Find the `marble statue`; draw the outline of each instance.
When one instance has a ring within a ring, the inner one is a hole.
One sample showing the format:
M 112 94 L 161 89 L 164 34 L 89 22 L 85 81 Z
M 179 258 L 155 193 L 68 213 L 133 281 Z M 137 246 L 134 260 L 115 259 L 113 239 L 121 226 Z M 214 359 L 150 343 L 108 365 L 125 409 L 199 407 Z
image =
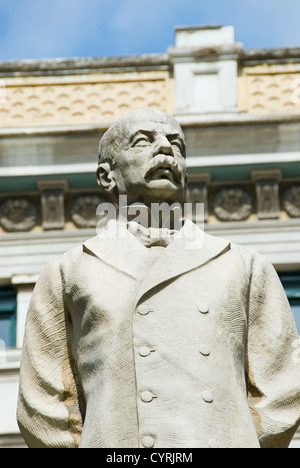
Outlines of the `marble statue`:
M 106 133 L 100 143 L 97 175 L 101 191 L 116 209 L 117 217 L 101 223 L 97 236 L 51 262 L 41 274 L 33 294 L 27 318 L 21 369 L 18 409 L 18 423 L 28 447 L 73 448 L 256 448 L 287 448 L 300 422 L 300 362 L 293 357 L 298 336 L 287 298 L 273 266 L 261 255 L 223 239 L 212 237 L 187 219 L 166 226 L 159 215 L 154 226 L 150 207 L 157 202 L 182 206 L 186 191 L 186 162 L 184 134 L 176 120 L 161 111 L 144 109 L 120 118 Z M 119 197 L 128 197 L 124 209 L 129 218 L 120 217 Z M 132 216 L 138 206 L 143 216 Z M 191 242 L 192 234 L 199 243 Z

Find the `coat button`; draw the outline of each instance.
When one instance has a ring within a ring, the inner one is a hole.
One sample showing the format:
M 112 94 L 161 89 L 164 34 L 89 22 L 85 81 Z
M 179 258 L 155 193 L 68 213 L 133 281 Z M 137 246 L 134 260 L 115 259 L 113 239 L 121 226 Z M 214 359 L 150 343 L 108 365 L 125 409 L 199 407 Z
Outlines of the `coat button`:
M 209 391 L 204 391 L 203 393 L 202 391 L 202 396 L 203 400 L 207 403 L 212 403 L 214 401 L 214 397 L 212 393 Z
M 146 403 L 150 403 L 155 397 L 152 392 L 149 391 L 145 391 L 141 393 L 141 400 Z
M 199 312 L 201 312 L 203 314 L 207 314 L 209 311 L 209 304 L 205 301 L 201 301 L 200 303 L 199 301 L 198 308 Z
M 145 347 L 140 347 L 138 350 L 139 355 L 142 357 L 148 357 L 150 355 L 151 351 L 149 348 Z
M 144 438 L 143 436 L 142 443 L 145 448 L 153 448 L 155 444 L 155 439 L 151 436 L 145 436 Z
M 201 345 L 199 350 L 202 355 L 205 356 L 210 356 L 210 350 L 208 346 L 204 344 Z

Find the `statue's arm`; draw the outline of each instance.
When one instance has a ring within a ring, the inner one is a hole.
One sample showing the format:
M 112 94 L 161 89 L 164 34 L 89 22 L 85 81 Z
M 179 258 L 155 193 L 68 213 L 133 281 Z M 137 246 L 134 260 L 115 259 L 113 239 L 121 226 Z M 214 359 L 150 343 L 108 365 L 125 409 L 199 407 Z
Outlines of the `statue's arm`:
M 300 422 L 300 359 L 297 355 L 298 335 L 292 313 L 284 290 L 276 272 L 270 262 L 258 254 L 254 261 L 249 300 L 248 363 L 248 395 L 250 408 L 262 448 L 284 448 L 288 446 Z
M 49 264 L 41 275 L 33 293 L 27 317 L 20 376 L 20 383 L 17 416 L 21 432 L 28 446 L 35 448 L 49 447 L 60 448 L 72 448 L 78 446 L 82 427 L 82 419 L 79 407 L 78 395 L 69 348 L 68 337 L 67 312 L 64 305 L 63 292 L 59 261 L 55 260 Z

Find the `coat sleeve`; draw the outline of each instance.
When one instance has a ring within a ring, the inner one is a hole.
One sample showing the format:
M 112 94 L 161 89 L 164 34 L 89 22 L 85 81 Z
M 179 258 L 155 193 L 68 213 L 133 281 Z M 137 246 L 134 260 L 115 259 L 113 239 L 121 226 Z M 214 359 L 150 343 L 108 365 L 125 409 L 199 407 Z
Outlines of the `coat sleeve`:
M 300 359 L 296 348 L 299 347 L 299 339 L 292 313 L 284 290 L 276 272 L 270 262 L 260 255 L 256 255 L 253 265 L 249 304 L 248 361 L 248 401 L 259 439 L 262 448 L 287 448 L 300 422 Z
M 67 313 L 64 306 L 63 293 L 59 261 L 55 260 L 49 264 L 41 275 L 34 290 L 27 317 L 20 375 L 20 382 L 17 415 L 19 427 L 27 445 L 32 448 L 73 448 L 78 447 L 82 428 L 82 417 L 80 409 L 78 386 L 74 364 L 71 354 L 68 334 L 70 325 Z

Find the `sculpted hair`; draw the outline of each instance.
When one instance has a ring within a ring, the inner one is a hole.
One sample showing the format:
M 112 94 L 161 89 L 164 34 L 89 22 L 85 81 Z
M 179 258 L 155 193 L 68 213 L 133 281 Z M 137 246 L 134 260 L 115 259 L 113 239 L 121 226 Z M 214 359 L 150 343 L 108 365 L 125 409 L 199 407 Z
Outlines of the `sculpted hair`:
M 98 164 L 106 162 L 110 163 L 112 169 L 116 163 L 116 157 L 119 153 L 120 146 L 122 141 L 125 137 L 125 124 L 123 120 L 124 119 L 120 119 L 111 126 L 103 136 L 100 141 L 98 153 Z
M 115 166 L 117 157 L 120 152 L 120 148 L 128 132 L 128 127 L 134 122 L 159 118 L 164 118 L 173 122 L 184 140 L 184 134 L 178 122 L 168 114 L 158 109 L 139 109 L 141 110 L 134 111 L 117 120 L 107 131 L 103 136 L 99 144 L 98 159 L 98 164 L 106 162 L 110 163 L 113 169 Z

